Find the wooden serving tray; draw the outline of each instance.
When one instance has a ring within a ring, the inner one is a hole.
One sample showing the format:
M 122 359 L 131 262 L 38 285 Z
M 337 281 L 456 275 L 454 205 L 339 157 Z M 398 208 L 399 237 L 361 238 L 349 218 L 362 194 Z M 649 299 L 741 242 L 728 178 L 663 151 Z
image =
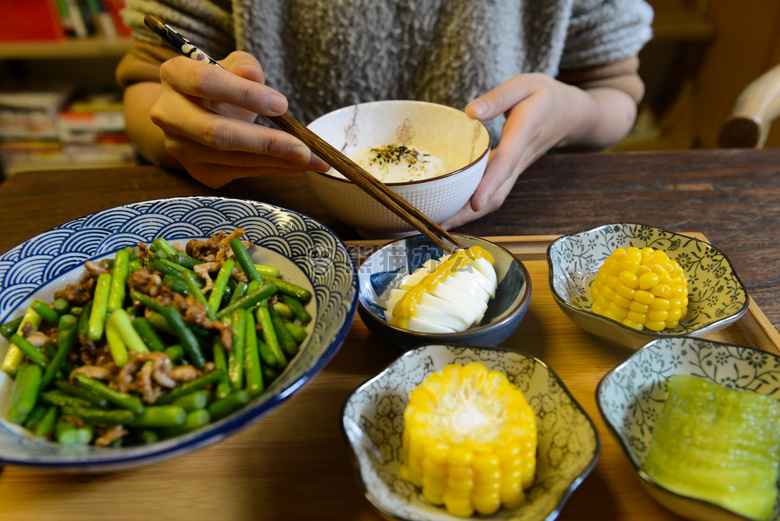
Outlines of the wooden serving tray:
M 325 369 L 295 396 L 253 426 L 217 444 L 177 458 L 121 472 L 91 475 L 64 474 L 7 466 L 0 475 L 0 520 L 134 520 L 138 519 L 239 520 L 382 520 L 364 497 L 354 474 L 340 428 L 341 409 L 350 392 L 392 362 L 401 352 L 371 334 L 358 316 L 341 349 Z M 659 505 L 645 492 L 599 415 L 595 399 L 596 386 L 604 374 L 634 353 L 609 346 L 575 326 L 556 305 L 550 293 L 547 278 L 546 248 L 557 236 L 487 237 L 502 245 L 524 262 L 530 273 L 533 293 L 529 310 L 516 332 L 502 346 L 535 356 L 551 366 L 595 423 L 603 445 L 597 466 L 566 502 L 558 520 L 674 520 L 679 518 Z M 780 335 L 752 301 L 749 310 L 739 322 L 707 338 L 780 353 Z M 347 244 L 358 263 L 380 244 L 374 241 L 352 241 Z M 701 234 L 685 234 L 705 240 Z

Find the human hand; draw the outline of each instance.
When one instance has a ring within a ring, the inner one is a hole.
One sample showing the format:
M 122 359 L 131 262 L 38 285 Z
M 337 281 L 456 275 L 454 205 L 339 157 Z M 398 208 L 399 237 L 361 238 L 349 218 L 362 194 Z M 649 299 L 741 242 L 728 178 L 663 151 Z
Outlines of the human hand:
M 184 57 L 177 57 L 163 63 L 160 70 L 161 86 L 159 97 L 150 110 L 150 118 L 164 132 L 166 149 L 195 179 L 212 188 L 219 188 L 234 179 L 272 173 L 293 173 L 311 170 L 325 172 L 331 167 L 312 153 L 300 140 L 285 132 L 253 123 L 257 115 L 277 116 L 287 112 L 287 99 L 264 83 L 264 75 L 258 60 L 245 52 L 234 52 L 220 62 L 225 70 Z
M 527 167 L 553 147 L 568 145 L 597 109 L 597 102 L 581 89 L 563 83 L 543 74 L 531 73 L 515 76 L 499 87 L 470 102 L 464 110 L 472 117 L 484 121 L 491 120 L 503 113 L 506 117 L 501 140 L 497 147 L 492 150 L 486 171 L 477 189 L 468 203 L 453 216 L 441 224 L 446 229 L 452 229 L 497 210 L 503 203 L 519 176 Z

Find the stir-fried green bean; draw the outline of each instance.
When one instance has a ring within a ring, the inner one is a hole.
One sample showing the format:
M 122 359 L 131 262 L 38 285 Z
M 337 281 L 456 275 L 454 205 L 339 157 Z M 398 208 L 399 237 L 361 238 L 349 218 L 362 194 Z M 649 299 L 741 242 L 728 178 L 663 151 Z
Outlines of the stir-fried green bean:
M 230 414 L 248 403 L 250 396 L 248 392 L 243 390 L 233 392 L 224 398 L 218 400 L 210 404 L 207 409 L 213 420 L 217 420 L 229 415 Z
M 1 367 L 4 372 L 11 376 L 15 376 L 19 368 L 26 358 L 24 354 L 12 340 Z M 22 333 L 25 328 L 29 326 L 32 330 L 36 330 L 40 325 L 42 320 L 40 315 L 34 311 L 31 307 L 28 307 L 21 322 L 18 327 L 16 333 Z
M 77 318 L 69 314 L 65 314 L 58 320 L 57 351 L 45 371 L 41 383 L 41 388 L 46 389 L 56 376 L 68 356 L 74 347 L 77 333 Z
M 48 364 L 48 360 L 45 354 L 25 338 L 18 334 L 11 335 L 11 342 L 29 359 L 33 362 L 41 366 L 45 366 Z
M 54 427 L 59 414 L 58 408 L 54 407 L 49 407 L 43 416 L 31 430 L 39 437 L 47 437 Z
M 31 306 L 41 317 L 44 320 L 50 324 L 56 325 L 59 319 L 59 316 L 55 310 L 46 303 L 38 299 L 32 300 Z
M 222 319 L 228 317 L 237 309 L 248 309 L 276 293 L 276 288 L 270 284 L 264 284 L 251 291 L 247 291 L 245 295 L 233 301 L 217 313 L 217 318 Z
M 129 272 L 130 253 L 125 249 L 116 252 L 111 282 L 109 290 L 107 306 L 108 311 L 113 311 L 122 308 L 126 294 L 126 282 Z
M 6 322 L 0 326 L 0 333 L 3 337 L 8 338 L 15 333 L 16 333 L 22 323 L 23 317 L 18 317 L 10 321 Z
M 310 300 L 312 295 L 310 291 L 307 289 L 287 281 L 278 278 L 268 277 L 267 281 L 275 286 L 281 294 L 285 294 L 293 297 L 299 300 L 305 304 Z
M 246 333 L 246 314 L 243 308 L 236 308 L 230 316 L 230 322 L 232 341 L 232 346 L 228 356 L 228 375 L 232 391 L 237 391 L 243 389 L 244 385 L 244 357 Z
M 129 394 L 117 391 L 102 383 L 83 374 L 75 374 L 75 381 L 84 387 L 104 397 L 110 402 L 121 408 L 126 409 L 136 414 L 140 414 L 144 411 L 144 406 L 140 399 Z
M 107 272 L 99 275 L 96 281 L 90 314 L 88 321 L 88 329 L 87 338 L 94 342 L 100 340 L 103 335 L 104 328 L 107 316 L 108 306 L 108 298 L 111 282 L 111 274 Z
M 242 241 L 240 238 L 235 238 L 230 241 L 230 246 L 234 254 L 236 261 L 242 269 L 250 281 L 257 281 L 265 285 L 265 281 L 258 271 Z
M 152 351 L 165 351 L 166 346 L 159 334 L 154 329 L 146 318 L 142 317 L 138 317 L 132 321 L 132 325 L 141 338 L 145 345 Z
M 40 383 L 42 376 L 42 370 L 40 366 L 36 364 L 30 364 L 24 363 L 14 381 L 12 388 L 10 406 L 8 412 L 8 420 L 13 423 L 18 424 L 23 424 L 36 405 L 38 398 Z
M 257 334 L 253 313 L 249 312 L 245 314 L 246 325 L 245 329 L 244 364 L 246 388 L 251 396 L 256 396 L 262 393 L 264 389 L 264 385 L 262 377 L 262 368 L 259 354 L 259 350 Z
M 62 419 L 57 421 L 55 428 L 55 435 L 57 442 L 65 446 L 82 445 L 88 445 L 92 439 L 94 434 L 94 430 L 88 423 L 82 427 L 78 427 L 67 421 Z
M 288 294 L 283 293 L 279 297 L 281 301 L 289 306 L 296 317 L 303 325 L 308 324 L 311 320 L 311 316 L 305 308 L 301 301 L 299 299 Z
M 215 395 L 218 398 L 223 398 L 229 394 L 231 389 L 230 382 L 227 376 L 228 374 L 228 364 L 226 351 L 222 343 L 221 338 L 214 338 L 212 350 L 213 359 L 216 369 L 224 373 L 224 377 L 216 382 Z
M 197 391 L 221 380 L 225 375 L 225 373 L 217 369 L 188 382 L 174 389 L 157 399 L 156 404 L 160 405 L 169 404 L 173 402 L 177 399 Z
M 82 399 L 90 403 L 92 407 L 104 409 L 108 408 L 109 402 L 106 398 L 90 390 L 74 384 L 66 380 L 55 380 L 53 386 L 64 394 L 74 396 Z
M 284 367 L 287 363 L 287 359 L 282 350 L 274 327 L 272 318 L 267 304 L 261 304 L 257 309 L 256 313 L 257 323 L 261 329 L 262 335 L 266 350 L 273 354 L 274 360 L 271 365 L 278 368 Z M 268 363 L 268 358 L 265 358 Z

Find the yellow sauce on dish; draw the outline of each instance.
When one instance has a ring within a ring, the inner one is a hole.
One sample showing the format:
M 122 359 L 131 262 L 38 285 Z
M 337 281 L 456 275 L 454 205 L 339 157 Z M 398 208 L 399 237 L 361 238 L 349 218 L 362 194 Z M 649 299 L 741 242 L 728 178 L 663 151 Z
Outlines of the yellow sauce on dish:
M 390 323 L 401 328 L 408 329 L 409 319 L 416 316 L 416 307 L 423 295 L 432 293 L 440 283 L 456 273 L 475 263 L 479 258 L 483 258 L 493 266 L 494 258 L 490 252 L 478 246 L 473 246 L 466 250 L 459 250 L 453 253 L 444 261 L 437 265 L 435 269 L 414 286 L 409 289 L 406 293 L 395 305 Z

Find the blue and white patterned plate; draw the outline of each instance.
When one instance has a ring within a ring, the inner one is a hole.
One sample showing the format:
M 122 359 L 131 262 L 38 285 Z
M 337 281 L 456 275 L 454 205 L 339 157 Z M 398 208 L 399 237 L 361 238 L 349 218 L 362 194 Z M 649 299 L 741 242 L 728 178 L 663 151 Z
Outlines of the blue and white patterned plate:
M 398 478 L 398 469 L 400 464 L 404 413 L 409 394 L 428 375 L 451 363 L 465 364 L 474 360 L 483 364 L 489 369 L 501 372 L 522 391 L 537 417 L 538 444 L 536 477 L 523 505 L 516 509 L 502 509 L 488 518 L 505 521 L 551 521 L 557 517 L 571 493 L 589 474 L 597 462 L 601 448 L 600 438 L 594 424 L 552 369 L 536 358 L 511 350 L 444 345 L 426 345 L 405 353 L 379 374 L 356 389 L 345 402 L 342 414 L 342 432 L 349 448 L 359 483 L 367 499 L 384 516 L 401 520 L 430 521 L 452 521 L 460 519 L 451 515 L 443 508 L 432 505 L 423 496 L 420 489 Z
M 726 255 L 712 245 L 700 240 L 644 224 L 614 223 L 562 236 L 551 243 L 547 251 L 550 288 L 556 303 L 575 324 L 612 344 L 634 350 L 657 338 L 687 336 L 701 336 L 720 331 L 740 318 L 748 309 L 749 299 L 744 286 Z M 657 332 L 647 330 L 639 331 L 607 318 L 591 312 L 590 284 L 606 258 L 617 248 L 631 246 L 641 248 L 648 247 L 664 251 L 684 269 L 688 283 L 689 297 L 688 313 L 676 329 Z
M 248 240 L 258 246 L 250 252 L 255 262 L 279 267 L 286 279 L 309 288 L 315 296 L 309 305 L 313 318 L 306 342 L 286 369 L 263 394 L 245 408 L 222 420 L 190 434 L 142 447 L 68 449 L 34 438 L 6 421 L 12 379 L 0 371 L 0 463 L 43 467 L 58 470 L 93 471 L 111 470 L 162 460 L 212 444 L 252 424 L 280 405 L 319 373 L 340 348 L 353 322 L 357 305 L 356 267 L 344 243 L 328 228 L 311 218 L 296 212 L 261 202 L 217 197 L 180 197 L 133 203 L 88 215 L 61 225 L 24 242 L 0 256 L 0 323 L 22 315 L 33 298 L 51 301 L 53 293 L 84 275 L 83 261 L 110 257 L 119 249 L 163 237 L 174 243 L 184 244 L 194 238 L 204 239 L 223 230 L 244 229 Z M 0 357 L 4 356 L 8 346 L 7 340 L 0 337 Z
M 736 390 L 760 393 L 780 399 L 780 357 L 761 350 L 701 339 L 683 337 L 659 339 L 648 344 L 602 378 L 596 390 L 597 407 L 605 423 L 620 446 L 644 487 L 652 497 L 668 508 L 688 518 L 704 521 L 743 520 L 747 519 L 706 501 L 684 497 L 662 487 L 642 470 L 650 448 L 654 427 L 666 399 L 668 379 L 674 375 L 691 375 L 700 377 Z M 773 519 L 777 519 L 780 510 L 776 504 Z

